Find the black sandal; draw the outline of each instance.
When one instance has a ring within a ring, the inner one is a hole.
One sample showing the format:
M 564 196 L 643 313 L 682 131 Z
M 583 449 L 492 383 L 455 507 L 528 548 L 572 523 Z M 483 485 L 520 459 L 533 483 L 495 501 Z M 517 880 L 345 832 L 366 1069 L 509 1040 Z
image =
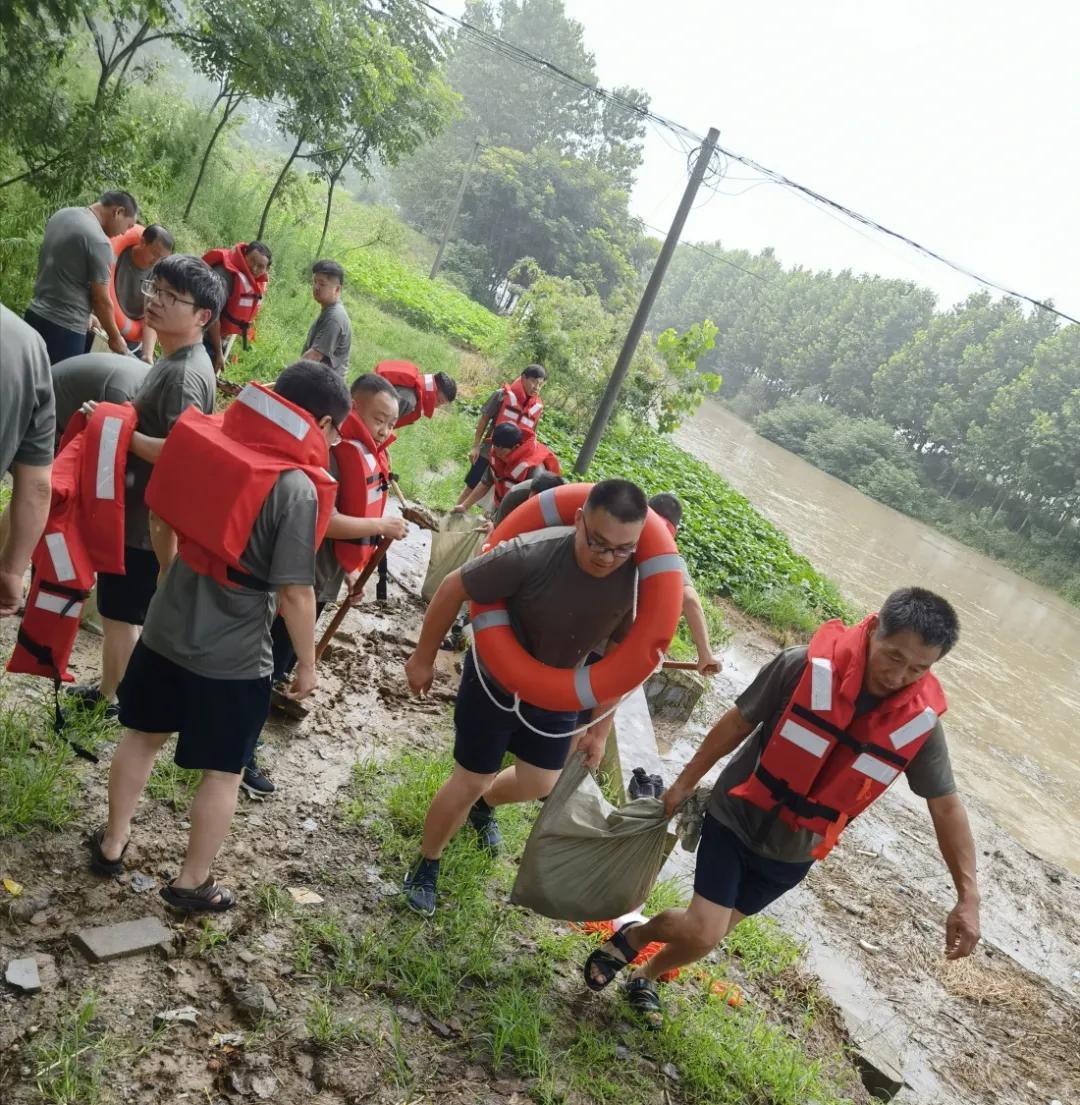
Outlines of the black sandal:
M 629 979 L 624 988 L 630 1008 L 641 1018 L 646 1027 L 656 1030 L 661 1028 L 663 1023 L 663 1009 L 656 985 L 652 980 L 643 977 Z
M 130 843 L 130 838 L 126 841 L 120 854 L 114 861 L 109 859 L 103 854 L 102 843 L 107 826 L 103 826 L 93 832 L 85 839 L 84 843 L 90 850 L 90 868 L 94 873 L 103 877 L 112 877 L 122 875 L 125 870 L 123 859 Z
M 628 930 L 642 923 L 637 921 L 626 922 L 610 939 L 589 955 L 584 966 L 584 976 L 586 985 L 594 992 L 599 992 L 606 988 L 619 972 L 636 958 L 640 951 L 630 945 L 625 935 Z M 599 981 L 592 975 L 594 966 L 601 977 Z M 608 948 L 613 948 L 618 955 L 612 953 Z
M 210 875 L 205 882 L 195 889 L 179 888 L 170 883 L 160 889 L 160 896 L 170 908 L 182 913 L 209 912 L 224 912 L 236 905 L 236 896 L 232 890 L 218 885 Z

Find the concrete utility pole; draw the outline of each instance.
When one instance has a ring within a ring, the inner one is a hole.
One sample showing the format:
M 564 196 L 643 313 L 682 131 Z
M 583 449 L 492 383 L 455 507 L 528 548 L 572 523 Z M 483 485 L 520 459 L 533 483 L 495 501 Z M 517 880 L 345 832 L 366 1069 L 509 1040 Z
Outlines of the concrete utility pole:
M 586 473 L 601 439 L 630 366 L 665 274 L 702 180 L 714 153 L 719 134 L 717 128 L 710 128 L 699 153 L 682 199 L 652 272 L 583 445 L 575 463 L 575 472 L 581 475 Z
M 469 177 L 481 147 L 481 143 L 478 138 L 475 142 L 464 170 L 451 213 L 448 219 L 428 279 L 434 279 L 440 269 L 445 249 L 452 234 L 463 200 Z

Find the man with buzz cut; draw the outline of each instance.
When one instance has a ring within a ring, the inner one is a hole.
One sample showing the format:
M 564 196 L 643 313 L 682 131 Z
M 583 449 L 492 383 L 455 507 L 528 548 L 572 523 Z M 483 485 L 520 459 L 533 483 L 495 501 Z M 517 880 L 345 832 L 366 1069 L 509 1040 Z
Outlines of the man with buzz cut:
M 632 624 L 637 575 L 632 559 L 646 521 L 648 508 L 644 492 L 631 481 L 610 478 L 594 485 L 572 526 L 549 527 L 513 538 L 447 575 L 431 600 L 415 650 L 404 667 L 411 691 L 423 695 L 432 685 L 436 653 L 463 603 L 505 601 L 515 636 L 535 659 L 554 668 L 574 668 L 607 640 L 621 640 Z M 426 815 L 419 855 L 404 883 L 408 907 L 428 917 L 435 912 L 440 861 L 447 844 L 468 819 L 485 850 L 497 852 L 501 839 L 494 812 L 499 805 L 545 798 L 557 781 L 580 725 L 578 711 L 551 711 L 521 700 L 521 719 L 511 709 L 514 699 L 485 672 L 481 680 L 471 653 L 466 655 L 454 713 L 454 770 L 435 797 Z M 612 722 L 611 715 L 595 722 L 577 742 L 591 768 L 600 763 Z M 502 769 L 505 753 L 513 753 L 516 763 Z M 597 719 L 606 711 L 603 703 L 592 712 Z M 485 684 L 501 706 L 492 702 Z
M 116 324 L 110 294 L 111 274 L 115 258 L 110 238 L 123 234 L 134 225 L 138 212 L 136 200 L 126 191 L 107 191 L 90 207 L 63 207 L 48 220 L 39 253 L 38 268 L 31 301 L 24 315 L 26 321 L 44 337 L 51 364 L 89 351 L 93 336 L 88 332 L 91 314 L 96 316 L 106 331 L 110 350 L 125 355 L 129 349 Z
M 341 299 L 345 274 L 342 266 L 333 260 L 318 260 L 312 266 L 312 296 L 320 306 L 320 314 L 310 328 L 305 341 L 302 358 L 327 364 L 344 379 L 348 369 L 352 337 L 351 323 Z

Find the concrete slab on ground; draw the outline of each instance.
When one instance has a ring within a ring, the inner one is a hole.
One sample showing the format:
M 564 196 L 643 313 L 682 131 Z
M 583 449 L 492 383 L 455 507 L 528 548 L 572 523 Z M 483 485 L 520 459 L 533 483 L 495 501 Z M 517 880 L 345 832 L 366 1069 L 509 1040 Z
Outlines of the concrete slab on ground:
M 126 921 L 106 926 L 84 929 L 72 935 L 72 942 L 93 961 L 102 962 L 142 953 L 164 944 L 171 944 L 172 932 L 158 917 L 147 916 L 136 920 Z

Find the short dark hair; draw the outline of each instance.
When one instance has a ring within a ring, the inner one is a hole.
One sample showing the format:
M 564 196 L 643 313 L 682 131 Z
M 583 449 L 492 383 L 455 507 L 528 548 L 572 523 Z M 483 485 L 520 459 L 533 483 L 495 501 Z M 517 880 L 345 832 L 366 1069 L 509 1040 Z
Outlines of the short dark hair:
M 225 287 L 220 279 L 206 263 L 200 258 L 184 254 L 173 254 L 157 261 L 152 271 L 152 278 L 163 278 L 174 290 L 191 297 L 196 308 L 211 310 L 210 323 L 218 318 L 227 298 Z
M 523 438 L 521 428 L 507 421 L 495 427 L 492 434 L 492 446 L 500 448 L 513 448 L 519 445 Z
M 335 278 L 342 287 L 344 283 L 345 273 L 343 268 L 338 262 L 331 260 L 319 260 L 314 263 L 311 268 L 312 275 L 319 274 L 329 276 Z
M 247 244 L 243 247 L 242 252 L 245 256 L 250 252 L 254 251 L 262 253 L 267 258 L 268 266 L 272 263 L 272 253 L 270 249 L 264 242 L 257 240 Z
M 394 386 L 385 378 L 374 372 L 359 375 L 352 383 L 349 390 L 352 396 L 363 395 L 372 395 L 383 393 L 391 395 L 396 402 L 400 402 L 398 394 Z
M 122 190 L 111 190 L 103 193 L 98 202 L 105 207 L 121 207 L 130 216 L 135 218 L 138 214 L 138 205 L 136 200 L 129 192 Z
M 541 474 L 532 478 L 529 491 L 529 496 L 537 495 L 565 484 L 567 480 L 562 476 L 546 471 Z
M 335 426 L 340 426 L 348 415 L 351 408 L 350 398 L 343 379 L 328 365 L 316 361 L 300 360 L 283 369 L 272 389 L 279 395 L 305 410 L 317 420 L 329 415 Z
M 648 506 L 678 529 L 681 522 L 683 511 L 681 503 L 674 493 L 660 493 L 649 499 Z
M 437 388 L 442 394 L 448 402 L 452 402 L 456 399 L 457 391 L 457 385 L 455 380 L 444 372 L 441 371 L 434 374 L 434 380 Z
M 883 604 L 879 612 L 878 636 L 885 638 L 908 629 L 917 633 L 926 645 L 940 647 L 942 656 L 946 655 L 955 645 L 959 637 L 959 619 L 954 609 L 946 599 L 926 589 L 915 587 L 905 587 L 892 592 Z
M 146 244 L 152 244 L 158 242 L 171 252 L 174 248 L 174 240 L 172 234 L 165 228 L 159 224 L 150 224 L 144 229 L 143 236 L 143 242 Z
M 589 510 L 603 509 L 618 521 L 628 523 L 643 521 L 647 515 L 648 505 L 645 494 L 639 486 L 628 480 L 615 478 L 603 480 L 593 486 L 584 505 Z
M 546 379 L 547 375 L 546 371 L 542 365 L 536 363 L 528 365 L 521 373 L 521 376 L 525 378 Z

